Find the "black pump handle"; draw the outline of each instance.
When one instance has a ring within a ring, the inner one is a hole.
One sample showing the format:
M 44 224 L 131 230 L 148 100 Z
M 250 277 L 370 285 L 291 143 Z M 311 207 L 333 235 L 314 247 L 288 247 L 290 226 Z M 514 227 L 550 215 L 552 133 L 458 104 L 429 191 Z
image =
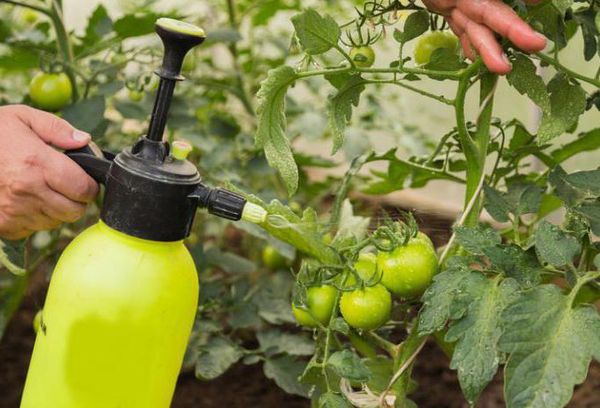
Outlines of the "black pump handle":
M 101 184 L 105 183 L 107 175 L 115 155 L 109 152 L 100 150 L 92 141 L 90 144 L 81 148 L 69 150 L 63 152 L 84 170 L 89 175 L 97 182 Z
M 176 82 L 184 79 L 181 75 L 181 69 L 185 56 L 190 49 L 204 41 L 205 35 L 203 30 L 191 24 L 176 20 L 167 18 L 160 18 L 156 23 L 155 28 L 163 43 L 164 47 L 164 55 L 161 68 L 155 73 L 160 77 L 160 81 L 147 135 L 147 139 L 154 141 L 161 141 L 163 136 L 164 130 L 166 125 L 167 117 Z

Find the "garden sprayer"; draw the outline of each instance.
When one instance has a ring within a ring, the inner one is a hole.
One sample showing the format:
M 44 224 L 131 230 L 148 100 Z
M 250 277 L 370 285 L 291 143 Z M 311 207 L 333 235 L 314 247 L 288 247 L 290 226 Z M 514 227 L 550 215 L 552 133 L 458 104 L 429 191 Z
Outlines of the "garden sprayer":
M 243 197 L 223 189 L 213 189 L 204 185 L 195 166 L 185 159 L 191 147 L 183 142 L 169 143 L 162 141 L 168 113 L 176 82 L 183 79 L 180 73 L 184 57 L 191 48 L 201 43 L 205 37 L 202 30 L 192 25 L 170 19 L 158 19 L 155 30 L 163 41 L 165 51 L 162 67 L 157 71 L 160 81 L 147 135 L 142 137 L 132 146 L 115 155 L 88 147 L 66 153 L 97 181 L 105 186 L 105 195 L 99 222 L 83 232 L 66 248 L 54 270 L 43 311 L 41 328 L 38 332 L 21 403 L 21 408 L 164 408 L 169 406 L 195 316 L 199 292 L 196 267 L 182 240 L 189 234 L 196 209 L 201 207 L 218 216 L 233 220 L 262 221 L 266 214 L 262 208 L 247 202 Z

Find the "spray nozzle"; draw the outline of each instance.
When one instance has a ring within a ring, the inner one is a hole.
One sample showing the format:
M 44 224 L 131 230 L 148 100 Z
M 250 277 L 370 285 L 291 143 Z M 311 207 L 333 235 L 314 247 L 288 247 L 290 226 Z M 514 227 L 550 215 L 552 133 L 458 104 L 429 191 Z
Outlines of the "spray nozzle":
M 236 221 L 242 219 L 254 223 L 261 223 L 265 221 L 267 214 L 266 210 L 255 204 L 248 202 L 243 196 L 225 189 L 219 188 L 211 188 L 201 183 L 190 197 L 197 199 L 198 207 L 207 209 L 209 213 L 223 218 Z

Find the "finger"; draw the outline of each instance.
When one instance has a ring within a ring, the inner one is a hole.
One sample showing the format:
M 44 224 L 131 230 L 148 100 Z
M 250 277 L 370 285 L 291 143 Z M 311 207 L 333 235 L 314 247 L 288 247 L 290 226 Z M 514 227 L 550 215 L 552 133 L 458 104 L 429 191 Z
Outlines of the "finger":
M 24 218 L 23 227 L 24 225 L 25 229 L 36 231 L 46 230 L 50 230 L 56 228 L 61 225 L 60 221 L 52 218 L 41 212 L 31 214 L 26 218 Z
M 449 17 L 446 17 L 446 20 L 451 29 L 457 37 L 461 37 L 464 32 L 464 28 L 458 24 L 457 23 L 451 16 L 447 16 Z
M 476 60 L 476 56 L 468 37 L 465 32 L 463 27 L 459 24 L 449 15 L 446 19 L 452 31 L 459 37 L 463 51 L 465 56 L 472 61 Z
M 473 61 L 476 59 L 476 55 L 473 49 L 473 47 L 466 33 L 464 33 L 464 34 L 460 36 L 461 45 L 463 49 L 464 54 L 469 60 Z
M 526 23 L 521 19 L 511 7 L 498 0 L 458 0 L 457 7 L 466 17 L 478 23 L 486 26 L 502 36 L 508 39 L 519 48 L 527 52 L 534 52 L 542 50 L 546 44 L 546 39 L 540 34 L 536 32 Z
M 459 10 L 455 9 L 452 13 L 452 17 L 456 23 L 464 29 L 469 41 L 481 57 L 483 61 L 490 71 L 499 74 L 505 74 L 511 71 L 511 64 L 496 39 L 492 31 L 488 28 L 473 21 L 468 18 Z
M 56 147 L 64 149 L 73 149 L 82 147 L 88 144 L 92 137 L 87 133 L 77 129 L 72 126 L 65 120 L 53 114 L 23 105 L 18 105 L 13 107 L 14 111 L 24 124 L 34 131 L 42 140 Z
M 43 210 L 48 216 L 61 222 L 75 222 L 84 215 L 86 206 L 78 202 L 69 199 L 47 188 L 39 194 L 41 200 L 43 200 L 44 204 Z
M 455 6 L 457 0 L 423 0 L 423 2 L 429 10 L 434 11 L 440 14 L 444 15 L 448 15 Z
M 47 184 L 51 189 L 69 199 L 75 201 L 82 203 L 88 203 L 92 201 L 98 192 L 98 187 L 95 181 L 88 175 L 73 161 L 65 155 L 47 147 L 47 153 L 46 158 L 43 163 L 44 169 L 44 177 Z
M 23 228 L 18 228 L 20 229 L 13 229 L 4 231 L 0 230 L 0 236 L 5 239 L 10 240 L 18 240 L 26 238 L 30 236 L 34 231 Z

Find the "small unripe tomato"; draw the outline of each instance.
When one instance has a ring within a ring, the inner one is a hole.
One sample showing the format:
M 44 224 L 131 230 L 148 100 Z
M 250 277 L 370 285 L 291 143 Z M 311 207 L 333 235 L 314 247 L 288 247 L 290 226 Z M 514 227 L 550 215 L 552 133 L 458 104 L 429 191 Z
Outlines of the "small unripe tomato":
M 448 31 L 432 31 L 421 36 L 418 41 L 415 47 L 414 54 L 415 62 L 420 65 L 424 65 L 430 62 L 433 52 L 438 49 L 445 48 L 454 51 L 458 51 L 458 39 L 455 35 Z
M 375 330 L 387 322 L 390 316 L 392 304 L 391 296 L 387 289 L 381 284 L 376 285 L 343 293 L 340 300 L 340 310 L 343 317 L 348 324 L 356 329 L 369 330 Z
M 33 24 L 37 22 L 39 18 L 39 13 L 29 8 L 24 8 L 20 16 L 21 19 L 24 23 L 29 24 Z
M 53 111 L 60 110 L 70 102 L 72 95 L 72 86 L 68 76 L 64 73 L 53 74 L 40 72 L 32 80 L 29 87 L 29 95 L 32 101 L 35 106 L 44 110 Z
M 325 326 L 329 323 L 335 302 L 337 291 L 333 286 L 327 285 L 322 285 L 308 288 L 306 293 L 307 297 L 306 305 L 307 309 L 300 308 L 293 304 L 292 305 L 292 311 L 298 323 L 303 326 L 308 327 L 318 327 L 319 323 Z
M 196 66 L 196 62 L 195 55 L 191 50 L 185 57 L 183 62 L 182 65 L 182 71 L 187 72 L 193 71 L 194 70 Z
M 386 252 L 380 251 L 377 256 L 378 269 L 381 271 L 382 275 L 381 283 L 391 292 L 395 295 L 405 298 L 411 298 L 420 296 L 431 283 L 434 275 L 437 273 L 437 256 L 434 249 L 430 243 L 418 238 L 413 238 L 406 245 L 400 246 L 390 252 Z
M 276 248 L 270 245 L 264 247 L 262 254 L 262 258 L 264 265 L 268 268 L 272 270 L 276 270 L 284 268 L 289 265 L 288 259 L 279 253 Z
M 128 92 L 128 96 L 130 100 L 134 102 L 138 102 L 142 100 L 144 96 L 144 93 L 138 90 L 129 90 Z
M 369 46 L 353 47 L 350 51 L 349 55 L 352 60 L 356 66 L 362 68 L 366 68 L 370 67 L 374 64 L 375 58 L 375 53 L 373 49 Z

